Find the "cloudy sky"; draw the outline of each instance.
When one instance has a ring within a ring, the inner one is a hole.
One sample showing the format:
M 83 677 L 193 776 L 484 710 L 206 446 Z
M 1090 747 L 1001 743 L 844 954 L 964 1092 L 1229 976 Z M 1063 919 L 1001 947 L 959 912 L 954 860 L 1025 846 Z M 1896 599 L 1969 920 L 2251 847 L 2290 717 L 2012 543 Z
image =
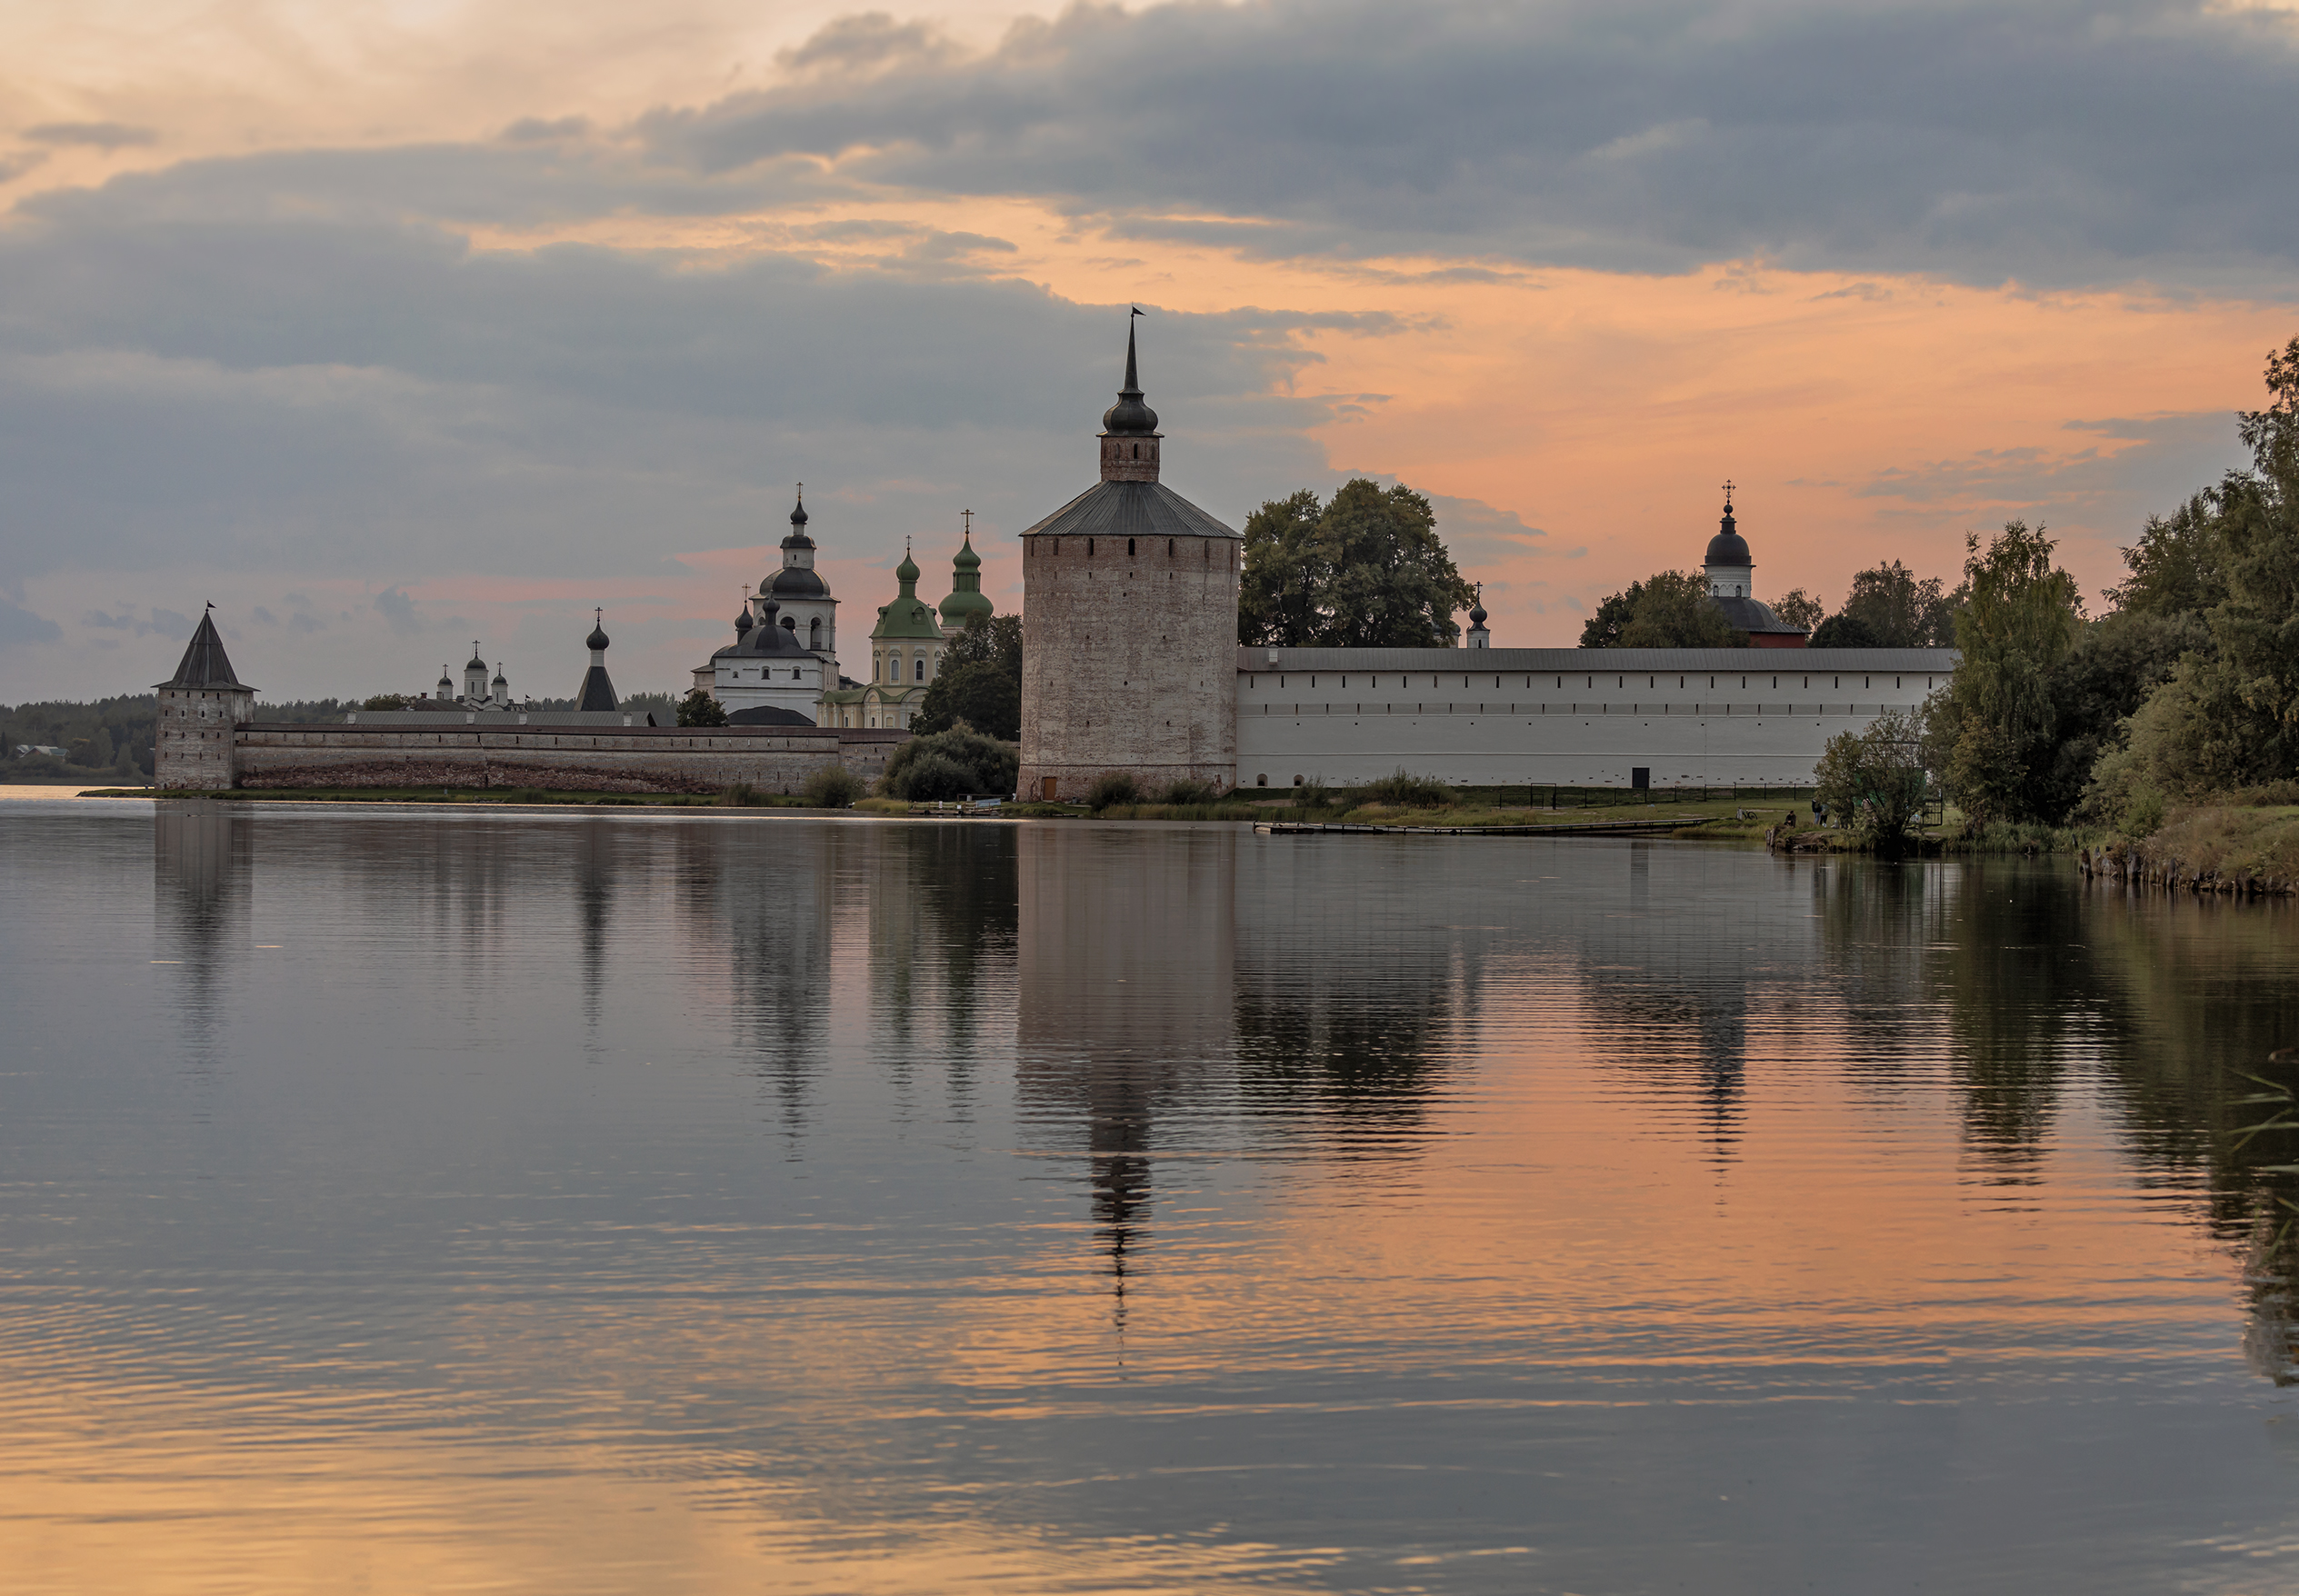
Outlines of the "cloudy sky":
M 939 598 L 965 508 L 1002 608 L 1019 601 L 1012 534 L 1092 483 L 1095 427 L 1117 383 L 1128 303 L 1144 305 L 1144 381 L 1164 422 L 1168 483 L 1234 524 L 1263 499 L 1369 474 L 1427 491 L 1503 643 L 1570 643 L 1596 599 L 1653 569 L 1694 564 L 1732 478 L 1764 596 L 1801 584 L 1834 602 L 1853 571 L 1889 556 L 1952 576 L 1967 531 L 2041 518 L 2094 593 L 2141 523 L 2239 460 L 2231 413 L 2260 403 L 2264 355 L 2299 331 L 2299 183 L 2290 160 L 2299 15 L 2270 5 L 1436 0 L 873 11 L 719 0 L 16 0 L 0 19 L 0 701 L 137 690 L 167 673 L 202 603 L 214 602 L 242 673 L 275 699 L 418 688 L 479 638 L 522 693 L 571 692 L 592 605 L 605 606 L 624 688 L 679 688 L 768 566 L 800 480 L 853 642 L 865 634 L 908 539 Z

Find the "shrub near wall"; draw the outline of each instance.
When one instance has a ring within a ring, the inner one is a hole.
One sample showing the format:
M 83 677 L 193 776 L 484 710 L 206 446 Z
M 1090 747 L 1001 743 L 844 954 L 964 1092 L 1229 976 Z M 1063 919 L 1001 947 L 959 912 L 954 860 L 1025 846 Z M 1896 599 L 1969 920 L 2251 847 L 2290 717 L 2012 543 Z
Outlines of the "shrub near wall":
M 1019 767 L 1019 747 L 987 736 L 961 723 L 946 731 L 912 738 L 901 744 L 889 760 L 879 788 L 885 796 L 915 802 L 943 801 L 974 795 L 1000 796 L 1013 794 Z

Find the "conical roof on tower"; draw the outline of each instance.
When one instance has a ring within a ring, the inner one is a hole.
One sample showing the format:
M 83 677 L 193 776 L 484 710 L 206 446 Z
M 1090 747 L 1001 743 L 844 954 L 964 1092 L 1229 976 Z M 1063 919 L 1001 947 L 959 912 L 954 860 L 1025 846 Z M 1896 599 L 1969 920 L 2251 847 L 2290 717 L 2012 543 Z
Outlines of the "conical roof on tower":
M 237 680 L 209 612 L 204 613 L 172 679 L 155 685 L 160 688 L 236 688 L 250 691 L 255 690 Z

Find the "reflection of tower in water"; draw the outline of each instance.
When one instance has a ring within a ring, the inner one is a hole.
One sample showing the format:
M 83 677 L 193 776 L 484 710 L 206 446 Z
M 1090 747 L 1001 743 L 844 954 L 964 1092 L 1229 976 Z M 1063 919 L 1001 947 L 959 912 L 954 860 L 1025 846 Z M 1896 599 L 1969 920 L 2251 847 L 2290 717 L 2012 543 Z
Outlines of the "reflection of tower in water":
M 1234 1044 L 1234 891 L 1236 838 L 1226 832 L 1070 832 L 1028 827 L 1017 837 L 1018 1083 L 1025 1135 L 1085 1139 L 1092 1216 L 1122 1307 L 1126 1281 L 1142 1244 L 1151 1206 L 1155 1112 L 1191 1076 L 1230 1057 Z
M 224 989 L 230 954 L 247 946 L 253 877 L 252 817 L 208 800 L 163 801 L 155 804 L 154 839 L 155 956 L 177 964 L 189 1051 L 204 1054 L 212 1047 L 225 1002 Z
M 698 821 L 680 826 L 677 840 L 681 902 L 700 971 L 725 982 L 735 1047 L 770 1092 L 790 1151 L 795 1153 L 809 1116 L 813 1082 L 828 1056 L 833 943 L 833 883 L 854 872 L 857 827 L 826 827 L 809 840 L 817 845 L 793 848 L 786 826 Z

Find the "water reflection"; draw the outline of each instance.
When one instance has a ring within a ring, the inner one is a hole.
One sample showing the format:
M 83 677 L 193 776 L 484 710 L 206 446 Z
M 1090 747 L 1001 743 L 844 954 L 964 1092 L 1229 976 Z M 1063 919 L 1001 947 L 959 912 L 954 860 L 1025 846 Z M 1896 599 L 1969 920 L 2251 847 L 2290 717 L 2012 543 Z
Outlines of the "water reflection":
M 171 801 L 155 804 L 153 834 L 155 943 L 166 963 L 175 964 L 187 1054 L 205 1062 L 211 1059 L 218 1030 L 234 991 L 233 977 L 250 941 L 254 866 L 253 833 L 230 808 L 211 802 Z
M 1121 1324 L 1127 1279 L 1144 1245 L 1154 1200 L 1152 1158 L 1161 1148 L 1154 1128 L 1161 1106 L 1173 1106 L 1167 1139 L 1175 1149 L 1204 1145 L 1221 1108 L 1207 1117 L 1178 1101 L 1224 1072 L 1234 1047 L 1236 834 L 1224 829 L 1102 830 L 1075 837 L 1041 826 L 1016 834 L 1016 1087 L 1019 1110 L 1035 1148 L 1049 1150 L 1065 1142 L 1082 1157 L 1097 1245 L 1105 1261 Z
M 530 1589 L 595 1589 L 608 1552 L 544 1521 L 625 1499 L 693 1515 L 716 1561 L 650 1540 L 613 1574 L 650 1587 L 1105 1590 L 1121 1566 L 1172 1588 L 1700 1589 L 2115 1588 L 2264 1585 L 2299 1534 L 2270 1454 L 2294 1371 L 2291 1241 L 2275 1228 L 2299 1146 L 2235 1142 L 2250 1070 L 2299 1038 L 2299 925 L 2285 910 L 2087 892 L 2050 863 L 1813 861 L 1661 843 L 1264 838 L 1215 828 L 832 823 L 735 816 L 301 815 L 182 803 L 154 823 L 154 979 L 76 915 L 0 924 L 12 1004 L 43 1048 L 2 1077 L 0 1372 L 44 1403 L 5 1468 L 78 1481 L 22 1521 L 93 1568 L 102 1481 L 169 1478 L 169 1532 L 209 1574 L 252 1537 L 286 1568 L 329 1539 L 483 1540 L 525 1513 L 518 1553 L 443 1557 L 439 1581 L 523 1566 Z M 0 870 L 14 901 L 143 907 L 141 853 L 0 830 Z M 496 1511 L 459 1517 L 420 1491 L 371 1511 L 380 1474 L 451 1455 Z M 197 1126 L 130 1067 L 137 1058 L 224 1060 Z M 69 1048 L 96 983 L 156 1044 Z M 255 1523 L 207 1482 L 222 1455 L 299 1513 Z M 340 1495 L 279 1487 L 264 1457 L 325 1457 Z M 501 1481 L 540 1459 L 573 1484 L 525 1496 Z
M 1262 842 L 1241 859 L 1235 1015 L 1241 1105 L 1268 1138 L 1289 1147 L 1354 1162 L 1409 1156 L 1433 1130 L 1429 1114 L 1448 1089 L 1446 1055 L 1473 1029 L 1493 950 L 1506 945 L 1506 924 L 1463 923 L 1485 918 L 1484 907 L 1454 893 L 1411 850 L 1354 851 L 1345 846 L 1294 847 Z M 1521 904 L 1495 911 L 1509 920 L 1524 914 Z

